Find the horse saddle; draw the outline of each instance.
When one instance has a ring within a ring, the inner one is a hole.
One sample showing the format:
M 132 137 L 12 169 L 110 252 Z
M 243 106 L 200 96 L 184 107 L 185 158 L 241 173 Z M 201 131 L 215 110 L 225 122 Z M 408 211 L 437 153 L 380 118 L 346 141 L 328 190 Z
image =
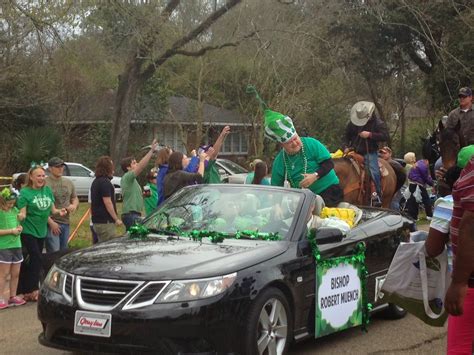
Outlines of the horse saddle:
M 370 192 L 375 191 L 375 187 L 372 180 L 371 187 L 371 191 L 366 191 L 364 181 L 366 177 L 364 156 L 360 154 L 354 152 L 350 152 L 346 154 L 346 158 L 349 158 L 353 166 L 359 177 L 359 181 L 357 184 L 353 184 L 349 185 L 344 188 L 344 195 L 345 195 L 355 190 L 359 189 L 359 201 L 367 200 L 362 196 L 365 196 L 367 192 L 372 193 Z M 382 164 L 381 159 L 378 159 L 378 163 L 380 171 L 381 177 L 381 187 L 383 192 L 386 183 L 384 177 L 388 176 L 389 172 L 386 167 Z
M 349 158 L 357 172 L 359 176 L 361 176 L 365 170 L 365 163 L 364 156 L 360 154 L 354 152 L 350 152 L 345 156 Z M 380 172 L 382 178 L 389 175 L 389 172 L 383 164 L 382 165 L 381 159 L 378 159 L 378 164 Z

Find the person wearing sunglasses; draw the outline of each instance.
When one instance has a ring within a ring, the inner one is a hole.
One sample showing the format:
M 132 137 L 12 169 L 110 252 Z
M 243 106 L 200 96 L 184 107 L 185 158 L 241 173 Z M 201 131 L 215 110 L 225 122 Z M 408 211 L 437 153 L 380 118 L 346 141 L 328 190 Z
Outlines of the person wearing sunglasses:
M 449 113 L 446 128 L 457 130 L 459 125 L 460 140 L 461 148 L 465 146 L 474 144 L 474 113 L 472 109 L 473 98 L 472 97 L 472 89 L 468 87 L 463 87 L 458 91 L 459 107 L 453 110 Z

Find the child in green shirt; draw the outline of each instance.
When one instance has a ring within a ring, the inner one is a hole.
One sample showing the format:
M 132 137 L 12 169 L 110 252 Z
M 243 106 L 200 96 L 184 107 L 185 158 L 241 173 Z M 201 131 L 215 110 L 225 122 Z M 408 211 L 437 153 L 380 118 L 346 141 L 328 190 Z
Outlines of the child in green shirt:
M 21 247 L 20 233 L 22 232 L 22 227 L 19 222 L 19 210 L 15 207 L 16 199 L 16 194 L 10 188 L 6 187 L 0 193 L 0 310 L 12 306 L 19 306 L 26 303 L 24 300 L 16 295 L 20 269 L 23 258 Z M 6 282 L 8 275 L 10 275 L 9 290 L 10 296 L 8 301 L 2 298 Z

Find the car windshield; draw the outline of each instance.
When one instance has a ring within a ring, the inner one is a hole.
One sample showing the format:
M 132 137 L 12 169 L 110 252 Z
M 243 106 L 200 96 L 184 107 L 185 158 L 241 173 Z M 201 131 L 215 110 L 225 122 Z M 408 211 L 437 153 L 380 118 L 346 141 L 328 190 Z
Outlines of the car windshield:
M 222 235 L 226 238 L 250 238 L 270 240 L 280 240 L 289 238 L 293 223 L 301 207 L 304 195 L 296 189 L 293 193 L 283 189 L 268 187 L 231 186 L 223 184 L 215 184 L 211 185 L 198 185 L 183 189 L 169 200 L 151 216 L 145 220 L 144 224 L 151 232 L 189 236 L 198 233 L 211 233 Z
M 219 159 L 219 163 L 225 168 L 230 171 L 234 174 L 247 173 L 248 171 L 244 168 L 237 164 L 229 160 L 227 160 Z

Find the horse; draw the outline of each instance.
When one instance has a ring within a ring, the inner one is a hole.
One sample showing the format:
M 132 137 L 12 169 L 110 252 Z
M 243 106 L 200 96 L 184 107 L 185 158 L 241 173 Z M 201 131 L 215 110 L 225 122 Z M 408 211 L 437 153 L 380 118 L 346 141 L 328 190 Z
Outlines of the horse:
M 428 160 L 429 164 L 430 171 L 432 178 L 435 178 L 435 171 L 434 167 L 436 162 L 441 156 L 439 144 L 439 136 L 440 132 L 445 128 L 443 124 L 441 119 L 433 132 L 428 134 L 426 138 L 420 138 L 422 142 L 422 147 L 421 152 L 423 158 Z
M 445 183 L 444 179 L 444 175 L 447 170 L 455 166 L 457 161 L 457 156 L 460 148 L 465 145 L 463 140 L 459 133 L 459 124 L 453 129 L 446 128 L 441 130 L 440 131 L 438 136 L 439 140 L 439 145 L 442 162 L 442 171 L 437 179 L 438 183 L 438 195 L 443 196 L 450 194 L 451 190 L 449 186 Z
M 344 201 L 357 205 L 368 205 L 370 200 L 370 192 L 364 196 L 363 191 L 368 189 L 364 189 L 364 184 L 361 180 L 360 175 L 353 163 L 349 158 L 344 157 L 333 159 L 334 167 L 336 173 L 340 181 L 340 185 L 344 192 Z M 382 208 L 389 208 L 393 197 L 403 184 L 405 180 L 404 178 L 397 178 L 397 175 L 389 162 L 379 158 L 379 165 L 381 164 L 388 174 L 382 178 Z

